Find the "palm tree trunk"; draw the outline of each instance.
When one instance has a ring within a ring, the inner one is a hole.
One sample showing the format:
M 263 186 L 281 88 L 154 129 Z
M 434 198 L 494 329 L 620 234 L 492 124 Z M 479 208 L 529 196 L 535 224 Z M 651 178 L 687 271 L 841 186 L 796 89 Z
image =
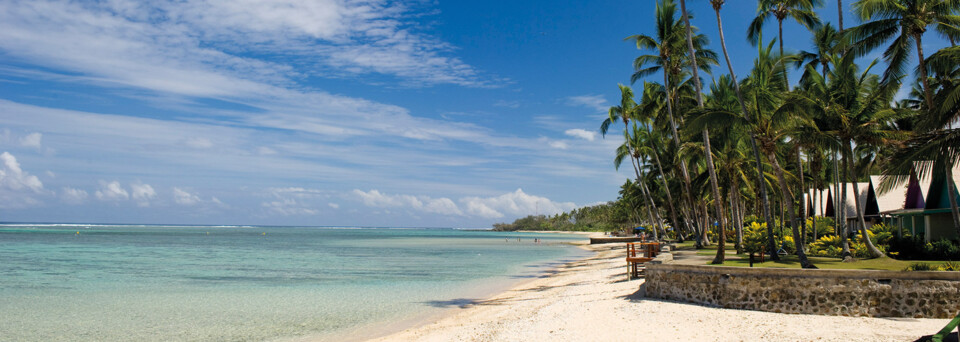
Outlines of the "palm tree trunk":
M 707 158 L 706 161 L 711 184 L 712 193 L 714 200 L 719 232 L 717 246 L 717 253 L 713 262 L 715 264 L 723 264 L 725 257 L 726 224 L 723 218 L 722 199 L 718 185 L 716 173 L 713 166 L 710 139 L 708 130 L 702 130 L 705 147 L 704 152 Z
M 783 57 L 784 55 L 783 43 L 783 39 L 782 20 L 778 19 L 778 23 L 779 37 L 778 39 L 780 56 Z M 785 65 L 781 65 L 784 69 L 784 79 L 786 84 L 785 88 L 788 92 L 790 89 L 790 84 L 788 80 L 788 76 Z M 762 41 L 761 43 L 757 45 L 763 45 Z
M 799 228 L 792 222 L 795 220 L 793 202 L 793 198 L 785 178 L 784 173 L 776 158 L 775 153 L 769 152 L 767 156 L 777 176 L 780 187 L 785 210 L 789 220 L 784 220 L 783 224 L 788 224 L 791 228 L 794 239 L 794 243 L 797 250 L 796 253 L 799 259 L 802 268 L 817 268 L 808 259 L 803 249 L 803 245 L 800 243 L 801 239 Z
M 797 153 L 799 176 L 798 174 L 800 189 L 800 193 L 799 200 L 801 207 L 798 211 L 800 214 L 801 236 L 800 245 L 805 246 L 806 245 L 807 227 L 806 221 L 807 217 L 807 210 L 806 199 L 807 193 L 804 182 L 803 161 L 801 155 L 803 149 L 798 147 Z
M 864 218 L 859 195 L 859 186 L 857 186 L 857 177 L 856 170 L 852 167 L 848 167 L 847 171 L 852 176 L 851 178 L 854 185 L 854 196 L 857 218 L 860 225 L 861 238 L 865 244 L 868 251 L 873 258 L 878 258 L 885 257 L 885 254 L 880 251 L 872 242 L 868 234 L 868 229 Z M 849 141 L 845 145 L 848 154 L 851 158 L 854 155 Z M 852 159 L 848 164 L 848 166 L 852 166 Z
M 774 260 L 780 260 L 776 254 L 775 246 L 772 235 L 772 219 L 770 213 L 770 203 L 766 185 L 763 179 L 763 166 L 756 140 L 756 135 L 751 132 L 750 140 L 752 149 L 756 163 L 759 184 L 761 192 L 764 219 L 767 225 L 769 238 L 768 239 L 768 247 L 771 252 L 771 258 Z M 720 11 L 723 1 L 712 1 L 711 2 L 715 11 L 721 43 L 722 49 L 727 66 L 733 82 L 738 101 L 741 107 L 742 115 L 748 122 L 751 121 L 748 112 L 737 78 L 732 66 L 727 48 L 725 43 L 725 39 Z
M 921 81 L 923 86 L 925 101 L 929 110 L 933 110 L 934 107 L 932 99 L 932 91 L 930 88 L 927 75 L 927 71 L 925 67 L 925 63 L 923 50 L 921 41 L 922 35 L 921 33 L 916 33 L 915 37 L 919 60 L 919 66 Z
M 846 225 L 845 211 L 846 211 L 845 203 L 847 192 L 846 179 L 841 179 L 839 176 L 839 163 L 837 159 L 836 153 L 834 153 L 834 169 L 835 177 L 840 188 L 835 191 L 834 198 L 835 198 L 834 205 L 837 226 L 839 230 L 838 233 L 841 237 L 841 243 L 842 247 L 841 258 L 845 261 L 852 261 L 852 254 L 849 247 L 848 232 Z M 846 166 L 847 160 L 844 156 L 844 166 Z M 838 193 L 840 196 L 838 201 L 836 200 Z
M 641 189 L 641 192 L 647 204 L 648 209 L 648 214 L 651 220 L 656 220 L 655 224 L 659 226 L 662 230 L 662 220 L 660 220 L 655 204 L 652 199 L 644 184 L 639 171 L 640 167 L 640 161 L 633 157 L 631 152 L 631 156 L 630 158 L 634 168 L 635 173 L 637 178 L 637 182 Z M 651 226 L 654 231 L 653 239 L 658 240 L 657 232 L 656 234 L 657 227 Z M 653 213 L 649 212 L 652 206 Z
M 949 203 L 951 208 L 951 212 L 954 224 L 954 227 L 960 237 L 960 211 L 958 211 L 958 207 L 956 198 L 954 194 L 957 192 L 956 185 L 953 180 L 953 169 L 952 165 L 947 167 L 946 174 L 946 180 L 948 187 L 948 193 Z
M 838 0 L 837 2 L 838 10 L 838 15 L 839 33 L 843 33 L 844 29 L 843 22 L 843 9 L 842 0 Z

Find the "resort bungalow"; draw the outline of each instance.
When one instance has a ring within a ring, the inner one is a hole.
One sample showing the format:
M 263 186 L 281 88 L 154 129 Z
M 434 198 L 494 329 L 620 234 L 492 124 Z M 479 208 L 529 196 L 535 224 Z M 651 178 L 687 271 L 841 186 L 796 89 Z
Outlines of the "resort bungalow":
M 925 241 L 930 242 L 942 239 L 957 239 L 958 235 L 954 227 L 949 201 L 952 196 L 960 201 L 957 190 L 950 191 L 948 186 L 952 181 L 955 189 L 960 180 L 960 166 L 953 169 L 953 180 L 945 177 L 933 177 L 928 174 L 922 179 L 917 177 L 915 172 L 912 172 L 906 185 L 892 190 L 872 200 L 878 205 L 879 214 L 883 222 L 898 225 L 902 231 L 907 231 L 916 236 L 923 236 Z M 871 177 L 872 189 L 879 185 L 879 177 Z M 903 203 L 899 208 L 893 205 L 898 202 Z

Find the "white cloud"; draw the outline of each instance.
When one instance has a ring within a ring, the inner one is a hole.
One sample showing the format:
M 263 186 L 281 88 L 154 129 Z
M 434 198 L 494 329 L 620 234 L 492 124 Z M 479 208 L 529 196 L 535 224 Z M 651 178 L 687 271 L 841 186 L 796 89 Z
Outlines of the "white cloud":
M 544 197 L 529 195 L 519 189 L 514 192 L 495 197 L 479 198 L 481 197 L 469 197 L 459 200 L 466 208 L 467 214 L 488 218 L 500 218 L 506 215 L 519 216 L 538 214 L 552 215 L 568 211 L 577 207 L 573 202 L 556 202 Z
M 88 193 L 86 191 L 79 189 L 67 187 L 63 187 L 61 191 L 61 200 L 67 204 L 76 205 L 84 203 L 88 197 Z
M 327 204 L 330 208 L 337 209 L 341 208 L 339 204 L 330 202 L 330 203 Z
M 566 149 L 569 147 L 568 146 L 565 142 L 561 141 L 551 141 L 547 144 L 551 147 L 557 149 Z
M 567 104 L 573 106 L 577 106 L 586 107 L 597 112 L 601 112 L 606 113 L 609 109 L 610 105 L 608 104 L 606 99 L 601 95 L 581 95 L 579 96 L 572 96 L 567 98 Z
M 22 170 L 20 165 L 15 156 L 7 152 L 3 152 L 0 156 L 0 208 L 21 208 L 39 205 L 40 201 L 32 196 L 44 193 L 44 187 L 42 182 L 37 177 Z
M 105 201 L 110 201 L 125 200 L 129 199 L 130 195 L 122 186 L 119 181 L 106 182 L 101 180 L 100 183 L 100 189 L 95 192 L 95 197 L 100 200 Z
M 42 142 L 42 134 L 37 132 L 26 135 L 26 136 L 19 138 L 20 145 L 24 147 L 30 147 L 39 149 L 43 147 L 41 146 Z
M 353 194 L 367 206 L 383 208 L 406 208 L 424 212 L 446 215 L 471 216 L 476 216 L 484 218 L 501 218 L 507 215 L 518 216 L 537 214 L 544 214 L 551 215 L 571 210 L 576 208 L 576 204 L 569 202 L 558 203 L 544 197 L 528 195 L 519 189 L 514 192 L 495 197 L 466 197 L 459 200 L 460 205 L 447 198 L 432 198 L 425 196 L 397 195 L 384 194 L 376 190 L 367 191 L 353 190 Z
M 451 199 L 447 198 L 433 198 L 426 196 L 396 195 L 390 195 L 381 193 L 377 190 L 371 190 L 367 192 L 356 189 L 351 192 L 362 201 L 366 206 L 387 208 L 392 207 L 404 207 L 419 211 L 444 215 L 462 215 L 463 213 Z
M 317 214 L 318 210 L 308 207 L 296 200 L 287 198 L 275 201 L 263 202 L 260 205 L 270 214 L 284 216 L 290 216 L 313 215 Z
M 585 129 L 569 129 L 564 132 L 567 136 L 571 136 L 590 141 L 594 141 L 596 136 L 596 132 L 584 130 Z
M 196 205 L 202 203 L 202 199 L 197 195 L 176 187 L 173 187 L 173 194 L 174 202 L 181 205 L 185 205 L 189 206 Z
M 131 189 L 131 196 L 133 200 L 137 202 L 138 206 L 145 207 L 150 206 L 150 200 L 155 198 L 157 195 L 155 190 L 149 184 L 145 184 L 137 182 L 130 185 Z

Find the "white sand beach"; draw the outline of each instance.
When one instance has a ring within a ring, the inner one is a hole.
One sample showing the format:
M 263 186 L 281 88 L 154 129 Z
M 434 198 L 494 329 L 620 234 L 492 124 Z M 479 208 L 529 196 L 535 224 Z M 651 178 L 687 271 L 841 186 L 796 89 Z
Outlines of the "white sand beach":
M 597 252 L 593 257 L 566 265 L 491 298 L 476 300 L 447 311 L 440 320 L 379 338 L 375 341 L 632 341 L 649 339 L 655 341 L 912 341 L 921 336 L 933 334 L 947 324 L 947 319 L 901 319 L 797 315 L 717 308 L 643 298 L 637 292 L 643 280 L 626 281 L 623 243 L 583 247 Z

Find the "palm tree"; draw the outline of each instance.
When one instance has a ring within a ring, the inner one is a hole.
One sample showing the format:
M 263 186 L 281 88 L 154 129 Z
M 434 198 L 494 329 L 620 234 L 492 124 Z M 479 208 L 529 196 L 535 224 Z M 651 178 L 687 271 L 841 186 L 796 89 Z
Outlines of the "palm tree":
M 938 90 L 934 97 L 935 106 L 924 115 L 916 126 L 920 132 L 904 142 L 903 146 L 888 158 L 889 162 L 883 171 L 884 176 L 880 186 L 882 193 L 904 182 L 912 171 L 916 171 L 920 178 L 931 172 L 937 177 L 943 177 L 947 185 L 949 195 L 957 192 L 956 186 L 953 182 L 953 169 L 960 158 L 960 130 L 951 125 L 960 117 L 960 66 L 955 61 L 960 58 L 960 47 L 949 47 L 936 52 L 927 60 L 926 67 L 936 76 Z M 955 230 L 960 234 L 960 213 L 955 196 L 948 195 Z M 931 163 L 923 163 L 918 170 L 914 170 L 914 164 L 919 161 L 935 161 Z
M 723 127 L 734 126 L 752 130 L 758 141 L 760 150 L 766 157 L 772 167 L 780 189 L 781 199 L 785 212 L 789 219 L 782 222 L 791 228 L 796 246 L 798 258 L 803 268 L 816 268 L 807 258 L 801 243 L 802 239 L 799 229 L 795 224 L 793 196 L 786 180 L 786 174 L 778 160 L 778 144 L 797 132 L 799 127 L 811 125 L 809 120 L 795 112 L 780 109 L 783 96 L 786 92 L 784 80 L 785 72 L 784 64 L 791 61 L 789 57 L 772 54 L 773 41 L 766 49 L 762 49 L 751 73 L 744 83 L 745 93 L 750 94 L 752 109 L 750 121 L 731 111 L 722 109 L 716 110 L 709 109 L 701 116 L 688 124 L 694 128 L 710 124 Z
M 819 67 L 822 75 L 825 79 L 830 69 L 830 65 L 837 59 L 841 37 L 840 33 L 829 23 L 819 27 L 814 33 L 813 39 L 814 51 L 800 51 L 798 54 L 798 60 L 795 66 L 799 68 L 805 65 L 811 66 L 815 69 Z M 803 77 L 808 77 L 806 71 Z
M 683 47 L 679 44 L 681 36 L 679 23 L 674 17 L 676 10 L 675 6 L 671 0 L 666 0 L 658 2 L 656 8 L 656 38 L 646 35 L 631 35 L 624 40 L 634 40 L 638 49 L 645 50 L 654 50 L 657 54 L 643 55 L 636 58 L 634 62 L 635 71 L 631 78 L 631 82 L 635 82 L 639 79 L 659 71 L 663 72 L 664 84 L 664 90 L 666 94 L 666 105 L 674 143 L 678 149 L 681 145 L 673 110 L 673 103 L 671 95 L 670 69 L 676 69 L 678 64 L 683 55 Z M 690 196 L 691 192 L 690 178 L 687 168 L 686 162 L 681 160 L 680 167 L 685 187 L 686 202 L 693 208 L 693 202 Z M 697 240 L 699 243 L 701 234 L 697 234 Z
M 757 179 L 759 183 L 764 219 L 767 225 L 768 239 L 768 246 L 769 253 L 774 260 L 780 259 L 776 253 L 776 248 L 773 236 L 773 222 L 770 207 L 770 200 L 766 185 L 763 179 L 764 172 L 755 135 L 750 130 L 750 142 L 757 170 Z M 727 48 L 725 43 L 725 39 L 720 11 L 726 0 L 710 0 L 716 16 L 720 39 L 722 49 L 731 79 L 741 111 L 741 116 L 749 122 L 750 118 L 746 104 L 735 73 L 732 66 Z
M 649 149 L 649 153 L 655 162 L 666 197 L 666 202 L 671 221 L 671 224 L 678 233 L 678 238 L 682 241 L 679 234 L 681 226 L 678 223 L 678 221 L 671 189 L 667 183 L 667 177 L 660 160 L 660 149 L 658 148 L 662 143 L 662 137 L 652 129 L 654 119 L 659 112 L 662 112 L 665 100 L 664 92 L 661 85 L 651 82 L 644 82 L 644 85 L 640 103 L 634 112 L 634 118 L 635 122 L 639 122 L 641 126 L 647 129 L 639 133 L 643 135 Z
M 662 225 L 662 220 L 659 215 L 659 211 L 648 190 L 646 187 L 641 175 L 642 154 L 638 148 L 644 144 L 637 134 L 632 134 L 628 130 L 624 132 L 624 143 L 619 146 L 614 161 L 615 167 L 618 171 L 624 158 L 630 158 L 637 179 L 636 183 L 639 187 L 647 208 L 649 219 L 655 221 L 656 226 L 652 227 L 654 240 L 659 240 L 657 230 L 666 232 Z M 638 130 L 634 123 L 634 131 Z
M 854 13 L 864 21 L 869 21 L 851 30 L 851 38 L 855 41 L 856 53 L 861 56 L 893 39 L 893 41 L 882 54 L 888 65 L 883 77 L 883 83 L 888 84 L 897 80 L 905 73 L 910 45 L 915 45 L 920 65 L 919 69 L 924 98 L 927 108 L 934 108 L 933 96 L 929 84 L 922 42 L 923 35 L 929 26 L 934 25 L 937 30 L 952 37 L 951 33 L 960 27 L 960 18 L 956 15 L 960 8 L 960 1 L 954 0 L 858 0 L 854 5 Z
M 695 86 L 697 97 L 698 108 L 702 109 L 704 105 L 703 102 L 702 85 L 699 77 L 699 68 L 696 56 L 697 50 L 693 43 L 693 39 L 692 28 L 689 22 L 689 15 L 686 9 L 685 0 L 680 0 L 681 8 L 686 34 L 686 39 L 690 56 L 692 76 Z M 718 217 L 723 216 L 722 204 L 710 142 L 710 137 L 709 130 L 705 128 L 701 132 L 704 142 L 704 151 L 706 166 L 709 174 L 712 193 L 715 200 L 715 210 Z M 719 219 L 719 232 L 717 257 L 713 262 L 717 264 L 722 264 L 724 259 L 725 253 L 726 227 L 723 219 Z
M 793 19 L 810 30 L 814 30 L 822 23 L 814 11 L 814 9 L 823 5 L 823 0 L 759 0 L 757 17 L 752 21 L 748 29 L 747 35 L 749 41 L 755 45 L 759 43 L 764 23 L 771 17 L 775 18 L 778 23 L 778 32 L 779 52 L 782 57 L 784 55 L 783 42 L 783 21 L 788 18 Z
M 880 85 L 878 76 L 868 73 L 873 64 L 860 74 L 853 54 L 847 54 L 837 65 L 830 78 L 830 82 L 818 75 L 811 78 L 811 82 L 805 85 L 803 91 L 793 95 L 784 107 L 795 112 L 805 112 L 819 117 L 824 121 L 823 133 L 835 140 L 843 158 L 843 168 L 847 180 L 856 182 L 859 176 L 853 160 L 856 156 L 853 145 L 862 150 L 872 147 L 888 145 L 901 137 L 889 124 L 903 116 L 903 112 L 895 111 L 888 106 L 896 89 Z M 884 257 L 883 253 L 874 246 L 867 233 L 867 227 L 864 219 L 859 196 L 854 194 L 855 208 L 862 238 L 872 257 Z M 854 191 L 860 191 L 855 186 Z

